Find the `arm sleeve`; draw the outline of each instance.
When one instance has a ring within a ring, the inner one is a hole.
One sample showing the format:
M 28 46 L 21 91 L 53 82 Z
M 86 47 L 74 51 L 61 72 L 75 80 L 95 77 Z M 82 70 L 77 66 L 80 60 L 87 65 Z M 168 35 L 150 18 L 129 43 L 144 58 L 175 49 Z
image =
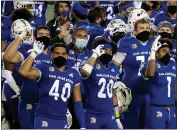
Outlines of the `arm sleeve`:
M 28 46 L 30 45 L 24 44 L 22 43 L 17 50 L 17 52 L 19 52 L 21 56 L 21 57 L 23 60 L 27 58 L 28 57 L 30 53 L 28 52 L 29 48 Z

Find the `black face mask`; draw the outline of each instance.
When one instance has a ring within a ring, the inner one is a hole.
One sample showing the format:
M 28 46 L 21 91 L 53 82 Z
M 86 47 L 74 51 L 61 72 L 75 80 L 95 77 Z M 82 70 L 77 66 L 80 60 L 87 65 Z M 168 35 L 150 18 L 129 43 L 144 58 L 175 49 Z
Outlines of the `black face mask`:
M 163 38 L 167 38 L 171 39 L 172 38 L 172 34 L 166 32 L 162 32 L 158 34 Z
M 113 34 L 114 35 L 109 37 L 111 38 L 113 42 L 118 43 L 119 40 L 125 36 L 125 33 L 123 32 L 117 32 Z
M 171 5 L 172 6 L 168 6 L 168 12 L 173 15 L 177 12 L 177 6 Z
M 44 42 L 43 43 L 45 47 L 44 48 L 44 51 L 51 43 L 49 42 L 51 42 L 50 38 L 46 37 L 47 36 L 43 36 L 42 37 L 38 37 L 37 36 L 36 41 Z
M 107 25 L 107 23 L 106 25 L 107 21 L 101 21 L 100 24 L 102 27 L 106 27 Z
M 64 57 L 60 56 L 57 57 L 52 60 L 52 62 L 55 66 L 59 68 L 65 65 L 66 61 L 66 59 Z
M 107 65 L 110 61 L 111 63 L 112 58 L 113 57 L 109 54 L 104 54 L 100 56 L 99 59 L 104 65 Z
M 150 32 L 148 31 L 144 31 L 136 35 L 136 39 L 140 40 L 140 41 L 144 42 L 148 40 L 150 36 Z
M 150 6 L 145 3 L 142 3 L 141 8 L 145 10 L 146 11 L 152 10 Z
M 164 65 L 168 65 L 169 62 L 171 57 L 169 53 L 166 53 L 163 57 L 158 60 L 164 64 Z

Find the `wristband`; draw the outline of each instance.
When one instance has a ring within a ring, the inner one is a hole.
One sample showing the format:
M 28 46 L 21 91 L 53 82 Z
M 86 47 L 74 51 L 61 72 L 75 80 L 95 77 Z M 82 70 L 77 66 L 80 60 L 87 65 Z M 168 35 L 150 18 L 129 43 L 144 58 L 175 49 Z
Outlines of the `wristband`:
M 87 64 L 85 64 L 82 69 L 86 71 L 87 71 L 90 75 L 93 69 L 93 67 L 91 65 Z
M 156 60 L 155 54 L 156 52 L 155 51 L 151 51 L 150 54 L 148 61 L 149 59 L 149 61 L 152 60 Z
M 37 55 L 38 54 L 34 51 L 32 51 L 30 55 L 33 59 L 35 59 Z
M 94 52 L 91 57 L 96 58 L 97 60 L 98 55 Z
M 115 118 L 119 118 L 120 117 L 119 110 L 118 106 L 114 106 L 116 107 L 113 107 L 114 111 L 114 116 Z

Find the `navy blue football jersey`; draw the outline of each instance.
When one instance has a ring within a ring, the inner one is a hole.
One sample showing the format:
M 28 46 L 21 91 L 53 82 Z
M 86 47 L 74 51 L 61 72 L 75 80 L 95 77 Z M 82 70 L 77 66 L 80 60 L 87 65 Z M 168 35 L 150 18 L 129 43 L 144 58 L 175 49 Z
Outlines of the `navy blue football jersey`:
M 108 68 L 104 67 L 100 62 L 96 62 L 94 66 L 91 74 L 88 78 L 84 79 L 83 80 L 86 92 L 86 106 L 85 108 L 87 112 L 98 114 L 112 114 L 113 108 L 113 86 L 115 82 L 116 82 L 119 75 L 119 68 L 115 65 L 113 63 L 109 63 Z
M 148 41 L 147 44 L 144 45 L 139 42 L 135 37 L 131 37 L 129 38 L 124 38 L 119 41 L 118 53 L 119 52 L 126 54 L 126 56 L 122 64 L 122 66 L 124 70 L 124 75 L 122 79 L 122 83 L 123 81 L 127 86 L 128 87 L 132 89 L 135 87 L 141 86 L 144 85 L 144 81 L 142 75 L 141 77 L 140 69 L 140 64 L 147 60 L 150 54 L 150 52 L 153 40 L 151 37 Z
M 35 87 L 39 87 L 39 102 L 36 111 L 36 116 L 42 116 L 54 119 L 66 119 L 66 114 L 68 106 L 68 102 L 72 94 L 73 88 L 77 85 L 81 83 L 81 79 L 79 75 L 78 71 L 72 68 L 68 68 L 64 71 L 63 72 L 52 66 L 52 64 L 43 63 L 39 63 L 34 65 L 34 67 L 38 69 L 41 73 L 41 76 L 38 83 L 38 86 Z
M 177 20 L 177 18 L 173 19 L 167 16 L 169 15 L 166 13 L 160 13 L 158 14 L 157 14 L 154 21 L 154 25 L 157 26 L 160 22 L 164 21 L 168 21 L 169 22 L 173 25 L 175 25 Z
M 150 94 L 151 100 L 150 99 L 151 104 L 160 105 L 176 104 L 175 103 L 175 93 L 176 75 L 176 63 L 174 59 L 172 57 L 168 65 L 169 66 L 164 66 L 160 61 L 159 63 L 156 59 L 156 66 L 155 75 L 152 79 L 146 80 L 145 81 L 147 82 L 147 86 L 150 90 Z M 142 64 L 141 69 L 142 72 L 147 68 L 148 62 L 146 62 Z

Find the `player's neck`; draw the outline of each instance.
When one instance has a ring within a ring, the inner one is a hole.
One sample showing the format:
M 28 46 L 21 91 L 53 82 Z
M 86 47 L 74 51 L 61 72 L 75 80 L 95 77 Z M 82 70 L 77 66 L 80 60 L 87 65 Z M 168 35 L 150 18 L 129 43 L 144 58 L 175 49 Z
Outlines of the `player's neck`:
M 59 68 L 57 67 L 61 72 L 62 70 L 62 72 L 66 70 L 66 66 L 65 65 Z
M 84 48 L 82 48 L 78 49 L 75 45 L 74 47 L 74 49 L 77 53 L 82 54 L 80 53 L 84 52 Z
M 48 48 L 47 48 L 42 52 L 47 55 L 48 53 Z
M 173 15 L 169 13 L 167 14 L 171 17 L 169 18 L 176 19 L 177 15 L 177 13 L 173 14 Z
M 148 42 L 148 40 L 144 42 L 142 41 L 137 40 L 143 45 L 146 45 Z

